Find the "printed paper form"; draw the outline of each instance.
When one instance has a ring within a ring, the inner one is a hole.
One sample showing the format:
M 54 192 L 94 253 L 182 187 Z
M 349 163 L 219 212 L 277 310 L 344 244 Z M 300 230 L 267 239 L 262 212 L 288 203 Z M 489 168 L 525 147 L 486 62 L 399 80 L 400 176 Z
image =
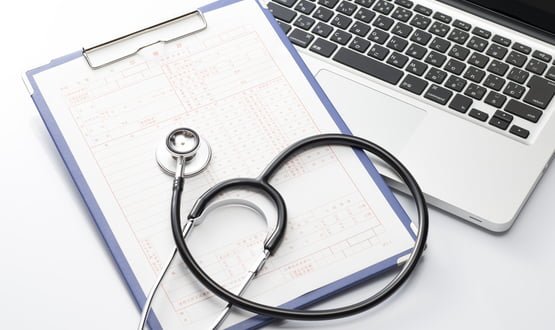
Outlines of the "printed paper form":
M 208 169 L 199 176 L 186 180 L 183 207 L 185 214 L 199 195 L 214 184 L 228 178 L 240 176 L 256 176 L 279 151 L 300 138 L 322 132 L 337 132 L 337 127 L 300 70 L 254 2 L 246 1 L 205 15 L 210 27 L 203 32 L 169 44 L 164 48 L 146 49 L 143 54 L 104 69 L 91 71 L 82 58 L 39 74 L 37 82 L 101 209 L 144 291 L 148 292 L 157 274 L 173 248 L 169 219 L 171 179 L 160 171 L 154 159 L 155 148 L 168 131 L 179 126 L 192 127 L 212 145 L 213 158 Z M 318 148 L 305 153 L 291 161 L 272 181 L 286 199 L 289 217 L 285 241 L 247 291 L 247 296 L 268 303 L 282 303 L 369 266 L 410 247 L 413 242 L 354 153 L 346 148 Z M 228 288 L 234 288 L 261 249 L 266 230 L 262 224 L 254 230 L 245 230 L 245 226 L 226 232 L 227 242 L 214 234 L 218 218 L 195 229 L 191 238 L 194 253 L 205 269 Z M 224 304 L 196 282 L 180 262 L 176 262 L 165 281 L 156 301 L 155 312 L 163 326 L 168 329 L 202 329 L 212 323 Z M 260 197 L 244 192 L 236 194 L 265 202 Z M 242 317 L 233 315 L 228 326 Z M 272 216 L 273 210 L 265 206 L 265 210 Z

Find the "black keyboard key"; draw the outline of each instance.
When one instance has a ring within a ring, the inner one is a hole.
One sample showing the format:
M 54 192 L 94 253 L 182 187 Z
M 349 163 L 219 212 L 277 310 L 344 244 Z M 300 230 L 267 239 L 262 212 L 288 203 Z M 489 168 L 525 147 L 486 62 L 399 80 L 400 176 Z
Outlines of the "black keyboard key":
M 409 59 L 408 57 L 403 55 L 396 52 L 393 52 L 390 56 L 387 61 L 387 63 L 397 67 L 399 68 L 403 68 L 406 63 L 407 63 Z
M 349 31 L 350 32 L 355 34 L 361 37 L 365 37 L 371 29 L 369 25 L 363 23 L 358 21 L 356 21 L 352 26 Z
M 355 0 L 355 3 L 365 7 L 368 8 L 376 1 L 374 0 Z
M 507 104 L 504 109 L 505 111 L 534 123 L 537 123 L 540 118 L 542 114 L 542 111 L 537 109 L 518 101 L 511 99 Z
M 541 60 L 546 62 L 550 62 L 552 60 L 552 56 L 550 55 L 537 50 L 535 50 L 532 54 L 533 57 Z
M 401 7 L 397 7 L 393 13 L 391 14 L 391 18 L 392 17 L 403 22 L 407 22 L 412 16 L 412 11 L 406 9 Z
M 364 8 L 360 8 L 357 12 L 354 17 L 359 20 L 365 23 L 370 23 L 372 20 L 376 15 L 376 13 L 370 10 Z
M 314 28 L 312 31 L 314 33 L 325 38 L 329 36 L 333 30 L 333 28 L 325 23 L 319 22 Z
M 487 90 L 487 89 L 483 87 L 473 83 L 471 83 L 467 88 L 465 91 L 465 95 L 469 96 L 475 99 L 480 100 L 483 98 Z
M 477 83 L 480 83 L 483 79 L 485 75 L 485 72 L 472 66 L 469 66 L 465 73 L 463 77 Z
M 428 72 L 425 77 L 426 79 L 436 83 L 441 85 L 447 76 L 447 73 L 439 69 L 433 68 L 432 66 Z
M 516 125 L 514 125 L 510 128 L 509 132 L 515 135 L 524 139 L 525 139 L 528 137 L 530 132 L 527 130 L 523 128 Z
M 449 24 L 451 22 L 452 18 L 449 16 L 440 12 L 436 12 L 433 16 L 433 18 L 445 23 Z
M 285 22 L 290 23 L 294 19 L 297 14 L 297 13 L 293 11 L 282 6 L 276 4 L 272 2 L 269 2 L 267 6 L 268 10 L 271 12 L 274 17 Z
M 504 76 L 508 69 L 509 69 L 509 65 L 505 63 L 500 62 L 496 60 L 493 60 L 489 66 L 487 70 L 500 76 Z
M 370 45 L 370 42 L 366 40 L 359 37 L 355 37 L 351 43 L 350 42 L 349 48 L 353 49 L 362 53 L 366 52 L 366 51 Z
M 468 60 L 468 64 L 469 63 L 476 66 L 480 68 L 484 68 L 487 64 L 489 60 L 490 59 L 486 56 L 485 55 L 474 52 Z
M 521 54 L 514 51 L 511 51 L 506 59 L 506 62 L 513 65 L 518 67 L 522 67 L 526 61 L 527 57 L 526 56 Z
M 507 47 L 511 44 L 511 40 L 507 38 L 498 35 L 494 35 L 493 39 L 491 40 L 497 43 Z
M 337 45 L 333 43 L 321 38 L 317 38 L 314 42 L 309 49 L 314 52 L 318 54 L 326 57 L 330 57 L 337 47 Z
M 389 34 L 388 33 L 376 28 L 375 30 L 374 28 L 368 37 L 368 39 L 375 42 L 379 44 L 384 44 L 387 39 L 389 38 Z
M 394 5 L 390 3 L 383 0 L 379 0 L 373 8 L 373 10 L 383 14 L 387 15 L 393 10 L 394 6 Z
M 389 65 L 380 62 L 351 50 L 344 48 L 340 48 L 332 59 L 338 62 L 345 65 L 391 84 L 397 84 L 403 75 L 403 72 Z
M 390 18 L 382 15 L 379 15 L 374 21 L 372 24 L 372 25 L 380 28 L 387 31 L 388 30 L 390 29 L 394 22 L 393 19 Z
M 450 46 L 451 44 L 450 42 L 444 39 L 437 37 L 435 37 L 430 44 L 429 47 L 442 53 L 445 53 Z
M 427 51 L 426 48 L 423 47 L 414 43 L 412 43 L 409 47 L 406 52 L 406 54 L 410 56 L 420 60 L 421 59 L 425 56 Z
M 488 118 L 488 114 L 482 111 L 473 108 L 473 109 L 470 110 L 469 115 L 471 117 L 479 120 L 483 122 L 485 122 Z
M 448 55 L 455 58 L 456 59 L 463 61 L 467 58 L 470 52 L 470 50 L 462 46 L 456 45 L 454 45 L 449 52 Z
M 465 79 L 451 75 L 447 80 L 445 83 L 445 86 L 458 92 L 461 92 L 464 88 L 466 86 L 467 82 Z
M 467 23 L 460 20 L 456 19 L 453 23 L 452 25 L 460 29 L 465 31 L 469 31 L 471 29 L 471 25 Z
M 410 34 L 412 32 L 413 28 L 403 23 L 399 22 L 392 28 L 392 33 L 402 37 L 407 38 Z
M 309 30 L 313 25 L 315 22 L 315 20 L 309 17 L 302 15 L 297 18 L 298 19 L 294 22 L 294 26 L 301 28 L 305 30 Z
M 449 105 L 449 109 L 450 108 L 457 111 L 461 113 L 466 113 L 469 109 L 473 102 L 472 99 L 469 98 L 460 94 L 456 94 L 454 98 L 452 100 Z
M 508 79 L 516 82 L 522 84 L 526 81 L 529 76 L 529 73 L 525 71 L 516 68 L 512 68 L 510 72 L 506 75 Z
M 445 34 L 446 36 L 450 29 L 450 28 L 448 25 L 435 21 L 429 29 L 428 31 L 432 33 L 441 37 L 445 37 Z
M 370 49 L 368 53 L 368 55 L 369 55 L 377 59 L 382 60 L 389 54 L 389 50 L 379 45 L 373 45 Z
M 511 48 L 525 54 L 530 54 L 531 50 L 531 48 L 527 46 L 517 42 L 515 42 Z
M 322 5 L 331 9 L 332 9 L 336 6 L 339 1 L 340 0 L 318 0 L 318 4 Z
M 298 0 L 272 0 L 278 3 L 287 7 L 292 7 L 292 5 Z
M 543 73 L 547 68 L 547 64 L 543 62 L 536 59 L 530 59 L 526 67 L 526 70 L 539 75 L 542 75 Z
M 410 39 L 412 41 L 424 46 L 428 43 L 432 36 L 431 34 L 421 30 L 417 29 L 416 29 L 412 35 Z
M 501 108 L 505 102 L 507 98 L 507 97 L 503 95 L 493 91 L 490 91 L 488 95 L 486 97 L 484 101 L 485 103 L 495 107 L 497 108 Z
M 527 85 L 530 89 L 523 99 L 525 102 L 540 108 L 545 109 L 551 101 L 555 93 L 555 83 L 549 81 L 538 76 L 533 75 Z
M 463 44 L 467 41 L 470 35 L 467 32 L 459 30 L 460 29 L 453 29 L 451 33 L 449 35 L 447 39 L 462 45 Z
M 431 21 L 431 19 L 418 14 L 417 15 L 416 14 L 412 20 L 411 19 L 410 25 L 424 30 L 430 25 Z
M 446 60 L 447 58 L 446 56 L 438 53 L 434 51 L 431 51 L 428 55 L 425 60 L 426 63 L 439 67 L 441 67 Z
M 346 1 L 342 1 L 336 9 L 336 11 L 345 15 L 349 16 L 353 15 L 357 8 L 358 7 L 354 4 L 350 2 Z
M 513 116 L 510 114 L 501 110 L 496 110 L 493 116 L 494 117 L 501 119 L 509 123 L 511 123 L 513 119 Z
M 474 36 L 468 41 L 467 47 L 481 52 L 485 50 L 488 45 L 488 42 L 480 37 Z
M 424 91 L 428 84 L 426 81 L 416 77 L 410 74 L 409 73 L 401 83 L 400 86 L 401 88 L 411 92 L 418 95 L 421 95 L 423 91 Z
M 387 47 L 397 51 L 399 52 L 403 52 L 406 47 L 407 47 L 408 43 L 407 41 L 396 36 L 393 36 L 389 41 L 387 44 Z
M 490 119 L 489 124 L 502 130 L 506 130 L 509 125 L 509 123 L 500 118 L 494 116 Z
M 433 11 L 429 8 L 425 7 L 421 5 L 416 5 L 413 10 L 419 13 L 424 15 L 429 16 L 431 15 Z
M 333 16 L 334 12 L 326 8 L 319 6 L 312 16 L 316 18 L 325 22 L 328 22 L 331 18 Z
M 466 64 L 454 59 L 449 59 L 444 68 L 446 71 L 459 75 L 463 72 L 466 67 Z
M 306 48 L 314 38 L 315 37 L 311 34 L 297 28 L 295 28 L 288 36 L 290 41 L 294 44 L 301 47 Z
M 434 84 L 432 84 L 425 94 L 424 96 L 425 98 L 440 104 L 445 105 L 449 100 L 453 94 L 453 92 L 449 90 Z
M 410 8 L 415 4 L 412 1 L 408 0 L 395 0 L 395 4 L 397 4 L 403 7 L 411 9 Z
M 342 45 L 346 45 L 350 40 L 352 36 L 351 34 L 341 30 L 336 29 L 335 31 L 330 38 L 330 40 L 338 43 Z
M 295 10 L 307 15 L 311 14 L 314 10 L 316 7 L 316 5 L 310 1 L 302 0 L 295 6 Z
M 551 66 L 549 70 L 547 72 L 545 76 L 547 77 L 545 78 L 551 79 L 549 80 L 555 81 L 555 67 L 553 66 Z
M 513 82 L 509 82 L 503 92 L 505 94 L 514 98 L 519 99 L 520 99 L 525 90 L 523 86 L 516 84 Z
M 497 91 L 500 91 L 503 86 L 506 83 L 505 79 L 499 77 L 493 74 L 489 74 L 483 84 L 487 87 L 488 87 Z
M 332 19 L 331 24 L 339 28 L 343 29 L 347 29 L 352 22 L 353 20 L 350 18 L 341 14 L 338 14 Z
M 481 28 L 477 27 L 475 27 L 472 31 L 472 33 L 485 39 L 489 39 L 491 36 L 491 32 Z
M 291 30 L 291 26 L 288 24 L 284 22 L 277 20 L 277 22 L 278 24 L 285 34 L 286 34 Z
M 428 65 L 416 60 L 411 60 L 411 61 L 407 67 L 406 66 L 406 71 L 407 71 L 414 74 L 418 76 L 422 76 L 427 69 L 428 67 Z
M 508 51 L 507 48 L 501 46 L 496 44 L 491 44 L 487 51 L 486 50 L 486 54 L 500 60 L 504 58 Z

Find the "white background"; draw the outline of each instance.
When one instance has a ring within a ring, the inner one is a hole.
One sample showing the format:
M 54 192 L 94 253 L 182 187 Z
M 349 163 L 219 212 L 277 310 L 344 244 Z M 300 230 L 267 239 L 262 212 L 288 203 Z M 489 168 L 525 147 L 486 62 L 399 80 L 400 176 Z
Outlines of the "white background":
M 57 1 L 11 2 L 0 11 L 0 31 L 2 46 L 0 52 L 0 220 L 0 326 L 5 329 L 129 329 L 135 328 L 139 314 L 130 294 L 67 172 L 21 80 L 21 74 L 26 70 L 44 64 L 49 60 L 130 31 L 184 13 L 191 5 L 190 1 L 153 1 L 141 3 L 131 0 Z M 511 230 L 504 234 L 491 234 L 436 210 L 431 210 L 431 228 L 426 256 L 415 275 L 400 293 L 375 310 L 349 319 L 318 324 L 318 328 L 399 329 L 409 328 L 416 329 L 552 329 L 555 321 L 555 171 L 552 166 L 547 172 Z M 364 290 L 358 290 L 336 300 L 333 305 L 364 297 Z M 281 326 L 292 328 L 316 325 L 289 321 Z

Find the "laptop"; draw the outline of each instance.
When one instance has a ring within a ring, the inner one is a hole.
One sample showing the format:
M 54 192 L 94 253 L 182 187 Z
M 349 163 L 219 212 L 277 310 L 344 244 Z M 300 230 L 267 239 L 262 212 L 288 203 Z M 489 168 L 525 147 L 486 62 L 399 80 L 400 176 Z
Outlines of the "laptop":
M 555 50 L 555 2 L 539 0 L 442 0 L 271 0 L 266 4 L 290 40 L 296 47 L 353 134 L 364 137 L 385 147 L 403 162 L 419 182 L 430 204 L 491 231 L 501 232 L 509 229 L 553 157 L 555 146 L 555 68 L 554 64 Z M 381 172 L 393 187 L 404 190 L 397 176 L 378 162 Z

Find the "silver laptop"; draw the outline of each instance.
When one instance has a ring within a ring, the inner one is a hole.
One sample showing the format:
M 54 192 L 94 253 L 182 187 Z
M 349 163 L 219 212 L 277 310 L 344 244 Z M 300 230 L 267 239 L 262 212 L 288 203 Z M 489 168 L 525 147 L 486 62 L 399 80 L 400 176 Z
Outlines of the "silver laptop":
M 389 149 L 412 171 L 428 198 L 429 203 L 482 227 L 499 232 L 510 228 L 553 156 L 555 147 L 555 68 L 554 64 L 555 48 L 555 1 L 505 0 L 432 1 L 425 0 L 272 0 L 267 5 L 282 28 L 296 47 L 353 133 L 364 137 Z M 401 188 L 395 175 L 385 168 L 380 169 L 394 186 Z

